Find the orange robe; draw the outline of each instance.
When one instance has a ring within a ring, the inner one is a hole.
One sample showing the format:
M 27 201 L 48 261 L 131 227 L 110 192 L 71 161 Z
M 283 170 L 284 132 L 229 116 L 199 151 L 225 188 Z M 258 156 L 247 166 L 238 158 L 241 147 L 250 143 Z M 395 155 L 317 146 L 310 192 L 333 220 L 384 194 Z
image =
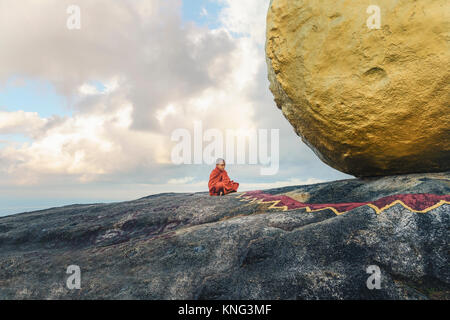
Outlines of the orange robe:
M 239 183 L 232 181 L 225 170 L 222 171 L 216 167 L 211 173 L 208 185 L 209 189 L 210 196 L 219 196 L 221 191 L 224 195 L 232 192 L 236 192 L 239 186 Z

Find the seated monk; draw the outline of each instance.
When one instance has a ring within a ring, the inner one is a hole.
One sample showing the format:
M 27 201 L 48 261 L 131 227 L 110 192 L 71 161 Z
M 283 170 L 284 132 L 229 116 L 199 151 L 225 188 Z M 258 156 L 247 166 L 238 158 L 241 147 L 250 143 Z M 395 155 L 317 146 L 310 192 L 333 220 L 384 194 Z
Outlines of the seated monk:
M 211 172 L 209 181 L 208 186 L 210 195 L 213 196 L 225 195 L 229 193 L 236 192 L 240 184 L 229 179 L 227 172 L 225 170 L 225 163 L 224 159 L 219 158 L 216 162 L 216 168 Z

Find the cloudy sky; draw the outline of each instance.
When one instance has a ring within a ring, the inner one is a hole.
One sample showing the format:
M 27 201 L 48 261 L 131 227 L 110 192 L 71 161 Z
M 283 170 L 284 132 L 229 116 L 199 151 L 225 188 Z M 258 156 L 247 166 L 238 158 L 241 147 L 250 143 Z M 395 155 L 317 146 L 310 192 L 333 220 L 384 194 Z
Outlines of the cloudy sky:
M 207 181 L 213 166 L 205 164 L 174 164 L 171 160 L 171 153 L 176 143 L 170 139 L 175 129 L 184 128 L 193 133 L 194 121 L 201 121 L 203 129 L 280 129 L 280 162 L 277 174 L 266 176 L 260 174 L 261 164 L 228 165 L 227 170 L 232 179 L 240 183 L 240 191 L 269 188 L 284 185 L 296 185 L 351 178 L 323 164 L 301 140 L 277 108 L 270 93 L 264 56 L 265 18 L 270 0 L 0 0 L 0 215 L 76 203 L 88 203 L 130 200 L 159 192 L 178 192 L 207 191 Z M 67 22 L 74 11 L 66 12 L 70 4 L 80 7 L 81 29 L 67 29 Z

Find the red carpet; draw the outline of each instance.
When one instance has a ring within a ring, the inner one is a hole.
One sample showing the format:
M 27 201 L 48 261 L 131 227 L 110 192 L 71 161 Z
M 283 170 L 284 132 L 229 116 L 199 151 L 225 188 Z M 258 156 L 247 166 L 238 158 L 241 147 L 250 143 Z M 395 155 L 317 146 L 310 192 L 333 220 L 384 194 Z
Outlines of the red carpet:
M 334 203 L 312 204 L 300 202 L 284 195 L 275 195 L 267 194 L 261 191 L 250 191 L 242 194 L 237 197 L 242 199 L 242 201 L 252 201 L 260 203 L 271 203 L 270 208 L 280 209 L 284 211 L 301 208 L 306 208 L 306 211 L 311 212 L 326 209 L 331 209 L 334 213 L 338 215 L 361 206 L 367 205 L 374 209 L 376 213 L 380 213 L 384 210 L 396 204 L 400 204 L 406 208 L 415 212 L 424 213 L 445 203 L 450 204 L 450 195 L 420 194 L 399 194 L 383 197 L 374 201 L 366 202 Z

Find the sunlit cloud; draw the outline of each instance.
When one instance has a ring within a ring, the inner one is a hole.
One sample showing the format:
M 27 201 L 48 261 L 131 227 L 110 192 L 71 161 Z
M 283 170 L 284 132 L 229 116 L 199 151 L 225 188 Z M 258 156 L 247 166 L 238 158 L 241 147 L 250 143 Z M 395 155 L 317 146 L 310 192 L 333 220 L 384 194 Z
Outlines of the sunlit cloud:
M 195 179 L 194 177 L 185 177 L 183 178 L 175 179 L 171 179 L 166 183 L 171 184 L 185 184 L 189 183 Z

